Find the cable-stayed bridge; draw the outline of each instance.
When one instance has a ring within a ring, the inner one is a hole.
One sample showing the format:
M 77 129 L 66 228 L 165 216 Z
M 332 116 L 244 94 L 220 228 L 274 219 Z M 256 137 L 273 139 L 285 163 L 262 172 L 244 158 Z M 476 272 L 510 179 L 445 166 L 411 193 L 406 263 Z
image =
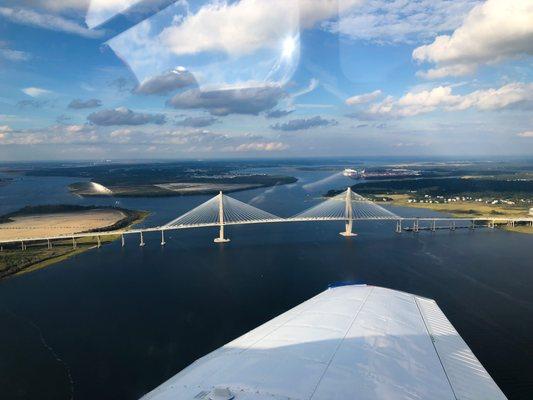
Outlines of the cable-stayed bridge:
M 161 245 L 165 244 L 165 231 L 209 227 L 218 227 L 220 233 L 213 241 L 219 243 L 230 242 L 225 235 L 225 227 L 235 225 L 324 221 L 343 221 L 346 228 L 339 234 L 348 237 L 357 235 L 353 232 L 353 221 L 396 221 L 396 232 L 400 233 L 404 230 L 417 232 L 421 230 L 456 229 L 456 222 L 468 222 L 471 229 L 482 224 L 494 229 L 496 223 L 506 223 L 514 226 L 515 222 L 533 225 L 533 217 L 515 218 L 434 218 L 402 217 L 366 198 L 349 189 L 291 217 L 283 218 L 221 193 L 175 219 L 161 226 L 113 231 L 91 232 L 33 238 L 16 238 L 0 241 L 0 250 L 6 245 L 19 243 L 23 251 L 29 243 L 44 242 L 51 249 L 53 241 L 72 240 L 73 247 L 76 247 L 76 239 L 91 237 L 95 238 L 99 247 L 101 243 L 101 237 L 121 235 L 122 245 L 125 245 L 124 235 L 138 234 L 140 238 L 140 245 L 144 246 L 144 233 L 151 232 L 161 232 Z M 401 227 L 406 223 L 412 222 L 412 227 Z M 420 226 L 420 222 L 427 222 L 429 226 Z

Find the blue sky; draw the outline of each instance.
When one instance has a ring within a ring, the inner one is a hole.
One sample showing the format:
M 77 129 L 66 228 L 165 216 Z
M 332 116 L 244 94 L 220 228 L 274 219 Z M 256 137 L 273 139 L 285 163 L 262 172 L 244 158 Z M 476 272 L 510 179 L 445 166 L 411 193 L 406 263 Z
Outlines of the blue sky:
M 0 0 L 0 160 L 187 158 L 323 156 L 456 156 L 531 155 L 533 151 L 533 90 L 531 60 L 533 52 L 533 4 L 527 0 L 445 0 L 292 0 L 189 1 L 157 0 Z

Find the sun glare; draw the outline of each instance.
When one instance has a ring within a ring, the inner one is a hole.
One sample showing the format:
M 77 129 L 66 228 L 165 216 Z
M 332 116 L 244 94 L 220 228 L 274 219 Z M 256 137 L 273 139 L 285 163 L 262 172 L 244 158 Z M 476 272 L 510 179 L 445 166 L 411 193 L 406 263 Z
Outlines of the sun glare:
M 283 42 L 282 49 L 282 57 L 285 58 L 291 58 L 296 48 L 296 41 L 294 37 L 293 37 L 288 36 Z

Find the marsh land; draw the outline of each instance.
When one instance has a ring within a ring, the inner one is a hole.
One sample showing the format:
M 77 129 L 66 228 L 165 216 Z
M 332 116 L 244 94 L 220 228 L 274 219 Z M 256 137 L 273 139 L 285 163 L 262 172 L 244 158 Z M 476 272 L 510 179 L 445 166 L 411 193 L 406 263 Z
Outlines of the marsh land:
M 74 183 L 69 185 L 71 192 L 78 195 L 85 196 L 146 197 L 162 197 L 186 195 L 212 194 L 222 190 L 226 192 L 231 192 L 292 183 L 296 182 L 296 178 L 291 176 L 252 172 L 249 169 L 254 163 L 219 162 L 215 161 L 202 162 L 188 161 L 190 162 L 143 163 L 125 164 L 105 163 L 81 166 L 76 164 L 24 170 L 25 175 L 49 177 L 58 176 L 84 178 L 84 181 Z

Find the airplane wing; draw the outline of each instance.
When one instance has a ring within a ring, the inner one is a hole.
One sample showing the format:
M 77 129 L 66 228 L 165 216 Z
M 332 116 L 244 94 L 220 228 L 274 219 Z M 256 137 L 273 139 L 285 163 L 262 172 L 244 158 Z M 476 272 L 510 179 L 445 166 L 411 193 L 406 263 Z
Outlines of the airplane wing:
M 183 399 L 206 400 L 270 400 L 377 399 L 492 400 L 507 399 L 433 300 L 399 291 L 364 285 L 332 287 L 198 360 L 145 396 L 141 400 L 174 400 Z

